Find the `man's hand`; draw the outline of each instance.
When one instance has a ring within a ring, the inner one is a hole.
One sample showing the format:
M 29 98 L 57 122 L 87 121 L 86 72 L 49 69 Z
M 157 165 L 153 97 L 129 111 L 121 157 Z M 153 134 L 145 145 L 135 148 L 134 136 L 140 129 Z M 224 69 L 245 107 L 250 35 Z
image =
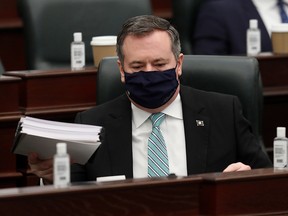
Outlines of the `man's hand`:
M 47 184 L 52 184 L 53 182 L 53 159 L 42 160 L 38 158 L 38 157 L 37 153 L 30 153 L 28 156 L 28 162 L 31 169 L 31 172 L 36 175 L 40 178 L 42 178 L 44 183 Z
M 251 170 L 251 167 L 248 165 L 246 165 L 240 162 L 235 163 L 231 164 L 222 172 L 231 172 L 240 171 Z

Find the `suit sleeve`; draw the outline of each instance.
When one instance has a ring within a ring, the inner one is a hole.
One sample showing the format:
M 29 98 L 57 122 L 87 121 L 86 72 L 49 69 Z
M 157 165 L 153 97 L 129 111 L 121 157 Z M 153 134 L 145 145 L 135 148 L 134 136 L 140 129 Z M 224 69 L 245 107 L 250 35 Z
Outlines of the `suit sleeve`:
M 220 7 L 218 7 L 217 2 L 205 2 L 201 8 L 200 8 L 197 20 L 195 27 L 193 38 L 193 54 L 207 55 L 205 54 L 212 55 L 224 55 L 229 53 L 229 47 L 227 31 L 227 27 L 225 27 L 225 11 Z
M 250 124 L 247 119 L 243 117 L 241 105 L 238 99 L 238 98 L 235 97 L 233 104 L 234 110 L 235 127 L 238 144 L 237 142 L 238 153 L 237 158 L 238 156 L 238 161 L 251 166 L 251 168 L 255 169 L 256 168 L 265 168 L 272 167 L 272 164 L 266 152 L 264 152 L 260 144 L 256 138 L 252 133 L 252 130 Z

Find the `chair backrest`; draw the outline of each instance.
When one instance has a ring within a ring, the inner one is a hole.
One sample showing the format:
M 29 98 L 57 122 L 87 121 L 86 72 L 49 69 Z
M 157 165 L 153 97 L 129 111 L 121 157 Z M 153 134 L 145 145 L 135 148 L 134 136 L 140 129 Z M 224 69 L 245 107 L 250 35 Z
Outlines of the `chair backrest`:
M 228 56 L 216 56 L 186 55 L 183 65 L 183 72 L 181 78 L 181 84 L 191 86 L 198 89 L 223 93 L 237 96 L 241 102 L 244 116 L 249 120 L 252 126 L 253 133 L 260 139 L 262 120 L 263 99 L 262 88 L 262 82 L 259 70 L 257 59 L 252 57 Z
M 192 54 L 193 52 L 193 48 L 192 43 L 193 33 L 197 16 L 198 12 L 200 6 L 204 0 L 172 0 L 172 5 L 173 17 L 172 22 L 175 27 L 178 31 L 180 35 L 181 46 L 183 54 Z
M 124 85 L 121 83 L 120 76 L 119 67 L 118 69 L 117 61 L 118 57 L 105 57 L 100 61 L 97 74 L 96 96 L 96 104 L 98 105 L 104 103 L 117 97 L 124 93 L 125 91 Z
M 181 78 L 181 84 L 193 87 L 201 90 L 218 92 L 238 96 L 243 108 L 243 114 L 250 121 L 253 132 L 263 146 L 261 134 L 262 116 L 263 103 L 262 84 L 258 66 L 258 61 L 252 57 L 228 56 L 215 56 L 185 55 L 183 65 L 183 70 Z M 97 75 L 97 94 L 96 103 L 100 104 L 112 99 L 124 93 L 124 87 L 120 80 L 120 75 L 117 64 L 117 57 L 109 57 L 103 59 L 100 63 Z
M 139 1 L 131 0 L 18 0 L 18 9 L 23 21 L 25 37 L 26 53 L 28 69 L 70 68 L 70 45 L 73 39 L 73 32 L 82 32 L 86 50 L 86 61 L 87 65 L 93 65 L 92 49 L 90 45 L 92 37 L 106 35 L 117 35 L 121 28 L 124 21 L 129 18 L 134 16 L 146 14 L 152 14 L 152 9 L 150 0 L 143 0 Z

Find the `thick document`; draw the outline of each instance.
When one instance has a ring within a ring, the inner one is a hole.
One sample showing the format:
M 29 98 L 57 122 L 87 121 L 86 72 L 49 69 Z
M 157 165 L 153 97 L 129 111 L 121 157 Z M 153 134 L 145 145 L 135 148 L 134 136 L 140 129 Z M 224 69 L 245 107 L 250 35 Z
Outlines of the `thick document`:
M 48 159 L 53 157 L 56 152 L 56 143 L 63 142 L 67 144 L 67 151 L 73 163 L 85 164 L 101 144 L 101 138 L 103 135 L 103 128 L 99 126 L 71 123 L 67 123 L 40 119 L 26 116 L 20 119 L 15 135 L 14 144 L 12 148 L 13 153 L 27 156 L 29 153 L 34 152 L 38 153 L 40 159 Z

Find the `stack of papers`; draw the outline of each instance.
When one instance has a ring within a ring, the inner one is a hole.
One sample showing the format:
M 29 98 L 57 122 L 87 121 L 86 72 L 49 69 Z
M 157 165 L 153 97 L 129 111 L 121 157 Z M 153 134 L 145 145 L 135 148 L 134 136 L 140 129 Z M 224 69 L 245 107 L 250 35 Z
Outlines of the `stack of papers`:
M 67 151 L 71 158 L 73 162 L 81 164 L 85 164 L 100 145 L 100 136 L 103 130 L 102 126 L 84 125 L 85 124 L 68 123 L 46 120 L 30 117 L 26 116 L 21 118 L 18 124 L 17 130 L 15 136 L 14 145 L 12 149 L 12 153 L 23 155 L 27 155 L 32 152 L 36 152 L 40 159 L 47 159 L 51 158 L 55 155 L 56 151 L 56 144 L 60 142 L 65 142 L 67 145 Z

